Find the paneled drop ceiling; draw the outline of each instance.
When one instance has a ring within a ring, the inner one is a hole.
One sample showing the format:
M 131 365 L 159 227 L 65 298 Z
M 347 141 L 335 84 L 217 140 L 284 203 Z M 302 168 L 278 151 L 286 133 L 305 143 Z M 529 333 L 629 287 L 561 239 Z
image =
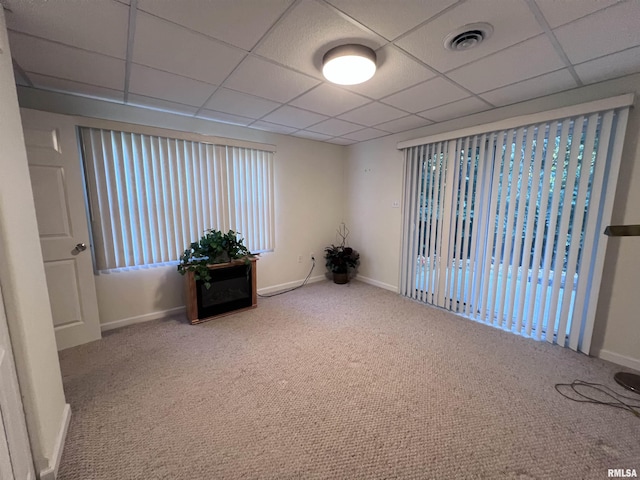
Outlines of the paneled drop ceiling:
M 17 83 L 26 87 L 70 93 L 344 145 L 348 145 L 640 71 L 640 0 L 129 0 L 0 0 L 5 8 Z M 322 55 L 329 49 L 342 43 L 360 43 L 376 50 L 379 70 L 371 81 L 350 88 L 324 82 L 321 72 Z M 489 22 L 494 33 L 479 47 L 455 53 L 444 48 L 444 39 L 451 31 L 475 22 Z

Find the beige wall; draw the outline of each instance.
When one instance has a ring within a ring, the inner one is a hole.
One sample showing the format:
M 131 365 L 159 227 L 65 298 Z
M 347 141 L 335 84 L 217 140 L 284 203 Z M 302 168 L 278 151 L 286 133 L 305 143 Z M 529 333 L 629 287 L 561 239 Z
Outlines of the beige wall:
M 35 465 L 38 472 L 48 469 L 52 466 L 57 437 L 62 427 L 65 402 L 38 234 L 36 218 L 16 92 L 3 12 L 0 7 L 0 112 L 0 221 L 0 275 L 7 318 Z
M 360 274 L 381 286 L 398 290 L 401 231 L 401 210 L 391 206 L 394 200 L 402 200 L 403 156 L 396 148 L 397 142 L 499 120 L 626 93 L 634 93 L 640 96 L 640 74 L 622 78 L 446 122 L 350 146 L 346 170 L 347 209 L 346 217 L 351 230 L 351 244 L 361 252 Z M 597 311 L 592 353 L 606 359 L 640 369 L 640 296 L 636 290 L 640 280 L 640 237 L 610 238 L 606 255 L 603 283 Z M 640 113 L 637 108 L 631 108 L 612 220 L 612 224 L 640 224 L 640 154 L 637 141 L 640 131 Z
M 334 232 L 343 218 L 344 202 L 344 170 L 346 149 L 340 146 L 165 113 L 88 99 L 27 89 L 18 89 L 22 107 L 45 110 L 53 112 L 159 127 L 276 145 L 275 165 L 276 250 L 262 255 L 258 263 L 258 287 L 263 293 L 298 284 L 305 278 L 311 266 L 310 253 L 316 253 L 317 264 L 311 278 L 324 278 L 325 267 L 321 257 L 324 247 L 334 241 Z M 110 326 L 122 325 L 132 321 L 156 318 L 164 312 L 183 306 L 183 279 L 173 266 L 147 268 L 103 274 L 95 277 L 101 323 Z M 303 255 L 303 263 L 298 263 L 298 255 Z
M 394 201 L 402 202 L 402 155 L 396 148 L 397 142 L 418 137 L 625 93 L 640 91 L 640 75 L 634 75 L 502 108 L 344 148 L 290 137 L 86 99 L 19 88 L 21 106 L 62 113 L 95 117 L 274 144 L 278 145 L 277 164 L 277 251 L 262 258 L 259 264 L 259 288 L 286 284 L 304 278 L 308 264 L 297 264 L 297 256 L 314 252 L 321 257 L 323 247 L 335 240 L 335 228 L 344 216 L 351 231 L 350 244 L 361 252 L 360 277 L 384 288 L 397 289 L 401 235 L 401 209 L 392 207 Z M 637 313 L 640 309 L 640 296 L 634 292 L 640 270 L 640 257 L 637 237 L 609 240 L 592 352 L 610 360 L 640 368 L 640 331 Z M 102 323 L 150 315 L 182 305 L 182 280 L 174 275 L 171 267 L 99 276 L 97 283 Z M 612 223 L 640 223 L 639 213 L 632 208 L 640 203 L 640 161 L 637 143 L 640 126 L 638 111 L 632 109 L 630 117 Z M 321 260 L 314 276 L 324 273 Z

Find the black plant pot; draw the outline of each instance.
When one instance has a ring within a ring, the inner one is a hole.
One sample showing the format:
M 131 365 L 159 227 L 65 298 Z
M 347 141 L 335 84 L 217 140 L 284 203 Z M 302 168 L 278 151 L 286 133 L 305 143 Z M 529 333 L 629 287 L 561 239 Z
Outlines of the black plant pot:
M 333 276 L 334 283 L 339 284 L 345 284 L 349 282 L 349 278 L 348 273 L 339 273 L 335 272 L 334 271 Z

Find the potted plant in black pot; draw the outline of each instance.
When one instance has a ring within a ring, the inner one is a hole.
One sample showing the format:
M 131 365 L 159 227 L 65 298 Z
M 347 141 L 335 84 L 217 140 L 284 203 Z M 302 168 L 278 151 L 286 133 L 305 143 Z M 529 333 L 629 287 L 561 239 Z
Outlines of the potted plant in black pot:
M 343 223 L 338 231 L 342 240 L 339 245 L 332 245 L 325 248 L 325 253 L 326 267 L 333 275 L 334 284 L 345 284 L 349 282 L 349 273 L 359 265 L 359 253 L 351 247 L 346 246 L 346 239 L 348 235 L 348 230 Z

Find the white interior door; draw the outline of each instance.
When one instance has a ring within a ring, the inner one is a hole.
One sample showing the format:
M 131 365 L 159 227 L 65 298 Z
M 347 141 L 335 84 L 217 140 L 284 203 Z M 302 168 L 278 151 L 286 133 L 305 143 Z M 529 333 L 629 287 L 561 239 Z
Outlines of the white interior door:
M 58 349 L 64 349 L 101 338 L 92 260 L 89 245 L 90 239 L 87 221 L 82 168 L 78 150 L 75 125 L 72 118 L 38 111 L 22 109 L 21 113 L 41 244 Z
M 0 291 L 0 479 L 9 480 L 34 479 L 35 476 L 26 429 L 22 404 L 14 366 L 1 289 Z

